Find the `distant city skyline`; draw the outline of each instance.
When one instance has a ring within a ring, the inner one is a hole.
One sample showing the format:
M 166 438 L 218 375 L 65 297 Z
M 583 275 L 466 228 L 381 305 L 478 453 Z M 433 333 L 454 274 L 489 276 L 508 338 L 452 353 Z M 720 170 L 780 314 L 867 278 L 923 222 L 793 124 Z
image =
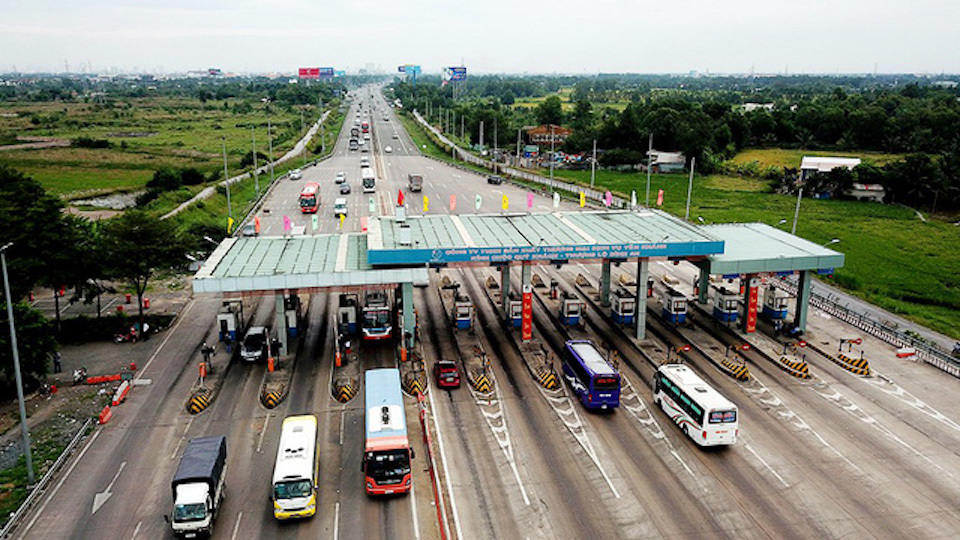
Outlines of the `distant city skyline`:
M 294 73 L 299 66 L 329 66 L 352 73 L 373 66 L 385 73 L 396 73 L 397 64 L 421 64 L 425 73 L 439 73 L 442 67 L 464 63 L 472 73 L 547 73 L 582 74 L 607 73 L 816 74 L 910 73 L 921 74 L 960 73 L 960 40 L 953 28 L 960 19 L 960 4 L 938 0 L 921 0 L 910 3 L 813 0 L 776 5 L 756 0 L 653 2 L 646 0 L 597 0 L 588 4 L 559 0 L 550 3 L 496 0 L 475 4 L 430 0 L 343 2 L 292 0 L 210 0 L 200 3 L 183 0 L 157 0 L 147 5 L 126 1 L 89 0 L 83 3 L 53 0 L 41 3 L 13 3 L 4 7 L 5 18 L 0 24 L 0 72 L 145 73 L 178 73 L 215 67 L 230 73 Z

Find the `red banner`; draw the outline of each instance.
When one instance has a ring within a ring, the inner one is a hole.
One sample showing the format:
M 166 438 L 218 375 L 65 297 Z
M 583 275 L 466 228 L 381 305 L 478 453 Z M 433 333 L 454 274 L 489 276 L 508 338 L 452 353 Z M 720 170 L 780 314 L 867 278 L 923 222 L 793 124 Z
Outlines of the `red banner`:
M 532 340 L 532 289 L 529 285 L 524 288 L 522 296 L 522 318 L 521 323 L 522 337 L 522 341 L 526 342 Z
M 752 333 L 756 331 L 757 319 L 758 292 L 759 288 L 754 279 L 750 279 L 748 286 L 748 307 L 746 321 L 746 327 L 745 331 L 748 333 Z
M 320 67 L 315 68 L 299 68 L 299 79 L 320 79 Z

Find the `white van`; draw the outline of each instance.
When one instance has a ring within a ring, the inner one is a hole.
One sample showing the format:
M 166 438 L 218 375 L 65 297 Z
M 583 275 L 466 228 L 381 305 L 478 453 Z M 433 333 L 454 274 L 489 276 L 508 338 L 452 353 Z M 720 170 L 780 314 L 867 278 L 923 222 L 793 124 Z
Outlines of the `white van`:
M 348 211 L 347 206 L 347 202 L 346 198 L 341 197 L 335 199 L 334 208 L 334 214 L 336 218 L 342 215 L 346 218 Z

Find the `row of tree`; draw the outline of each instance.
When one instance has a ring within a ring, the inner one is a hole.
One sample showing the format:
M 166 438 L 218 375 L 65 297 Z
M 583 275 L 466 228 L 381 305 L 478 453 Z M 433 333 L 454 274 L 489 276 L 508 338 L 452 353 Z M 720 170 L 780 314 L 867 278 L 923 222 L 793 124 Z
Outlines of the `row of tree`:
M 63 206 L 59 199 L 46 193 L 39 183 L 8 166 L 0 165 L 0 245 L 11 244 L 6 253 L 11 295 L 16 307 L 15 314 L 22 368 L 28 385 L 35 384 L 46 372 L 49 355 L 55 350 L 61 301 L 97 301 L 111 282 L 124 282 L 137 294 L 139 317 L 143 317 L 143 296 L 157 270 L 183 265 L 188 262 L 184 255 L 190 246 L 181 238 L 173 224 L 139 211 L 129 211 L 107 222 L 93 222 L 85 218 L 62 212 Z M 56 322 L 48 323 L 40 313 L 21 301 L 37 286 L 53 290 L 56 303 Z M 0 334 L 0 399 L 14 393 L 12 357 L 8 333 L 3 330 Z M 7 328 L 6 307 L 4 303 L 2 327 Z
M 501 147 L 511 146 L 519 128 L 537 124 L 558 124 L 574 129 L 563 150 L 574 153 L 591 151 L 595 140 L 602 151 L 601 165 L 635 164 L 644 160 L 650 134 L 659 150 L 678 150 L 697 158 L 698 170 L 707 173 L 722 170 L 723 162 L 746 148 L 776 147 L 837 150 L 862 150 L 910 154 L 914 156 L 888 168 L 879 178 L 890 193 L 913 193 L 910 197 L 900 196 L 896 201 L 928 208 L 960 209 L 960 170 L 953 166 L 960 161 L 960 103 L 957 89 L 912 82 L 906 85 L 886 78 L 853 78 L 847 79 L 799 77 L 807 86 L 788 78 L 789 85 L 774 79 L 774 86 L 736 91 L 732 85 L 742 79 L 712 81 L 720 88 L 704 88 L 708 83 L 700 80 L 695 88 L 655 88 L 650 80 L 638 79 L 631 88 L 626 78 L 599 77 L 574 79 L 571 93 L 549 95 L 534 107 L 509 107 L 503 97 L 504 90 L 516 86 L 498 77 L 476 77 L 466 83 L 467 90 L 459 89 L 457 101 L 450 86 L 395 81 L 393 89 L 408 107 L 430 114 L 432 123 L 446 124 L 447 131 L 458 135 L 462 126 L 466 144 L 478 144 L 483 121 L 484 145 L 491 145 L 495 129 Z M 601 105 L 612 97 L 628 101 L 622 109 Z M 541 76 L 528 82 L 542 93 L 548 88 Z M 742 105 L 755 99 L 772 105 L 746 110 Z M 563 77 L 555 79 L 555 87 L 571 79 Z M 826 87 L 830 82 L 844 82 L 843 86 Z

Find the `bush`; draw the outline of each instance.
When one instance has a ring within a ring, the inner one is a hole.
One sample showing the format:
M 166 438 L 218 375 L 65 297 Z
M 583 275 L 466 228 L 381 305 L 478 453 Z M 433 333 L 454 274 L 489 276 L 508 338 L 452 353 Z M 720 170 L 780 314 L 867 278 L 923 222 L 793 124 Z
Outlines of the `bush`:
M 125 332 L 135 323 L 139 321 L 134 305 L 130 315 L 124 312 L 98 318 L 93 318 L 83 315 L 61 320 L 61 332 L 58 338 L 59 344 L 79 344 L 97 341 L 111 341 L 117 333 Z M 167 328 L 173 319 L 174 315 L 164 314 L 144 314 L 144 320 L 152 329 L 157 331 Z
M 644 152 L 625 149 L 613 149 L 605 152 L 600 156 L 599 161 L 602 166 L 632 165 L 645 162 L 645 157 Z
M 109 140 L 101 139 L 96 139 L 84 136 L 82 136 L 72 140 L 72 146 L 80 148 L 108 148 L 112 146 Z

